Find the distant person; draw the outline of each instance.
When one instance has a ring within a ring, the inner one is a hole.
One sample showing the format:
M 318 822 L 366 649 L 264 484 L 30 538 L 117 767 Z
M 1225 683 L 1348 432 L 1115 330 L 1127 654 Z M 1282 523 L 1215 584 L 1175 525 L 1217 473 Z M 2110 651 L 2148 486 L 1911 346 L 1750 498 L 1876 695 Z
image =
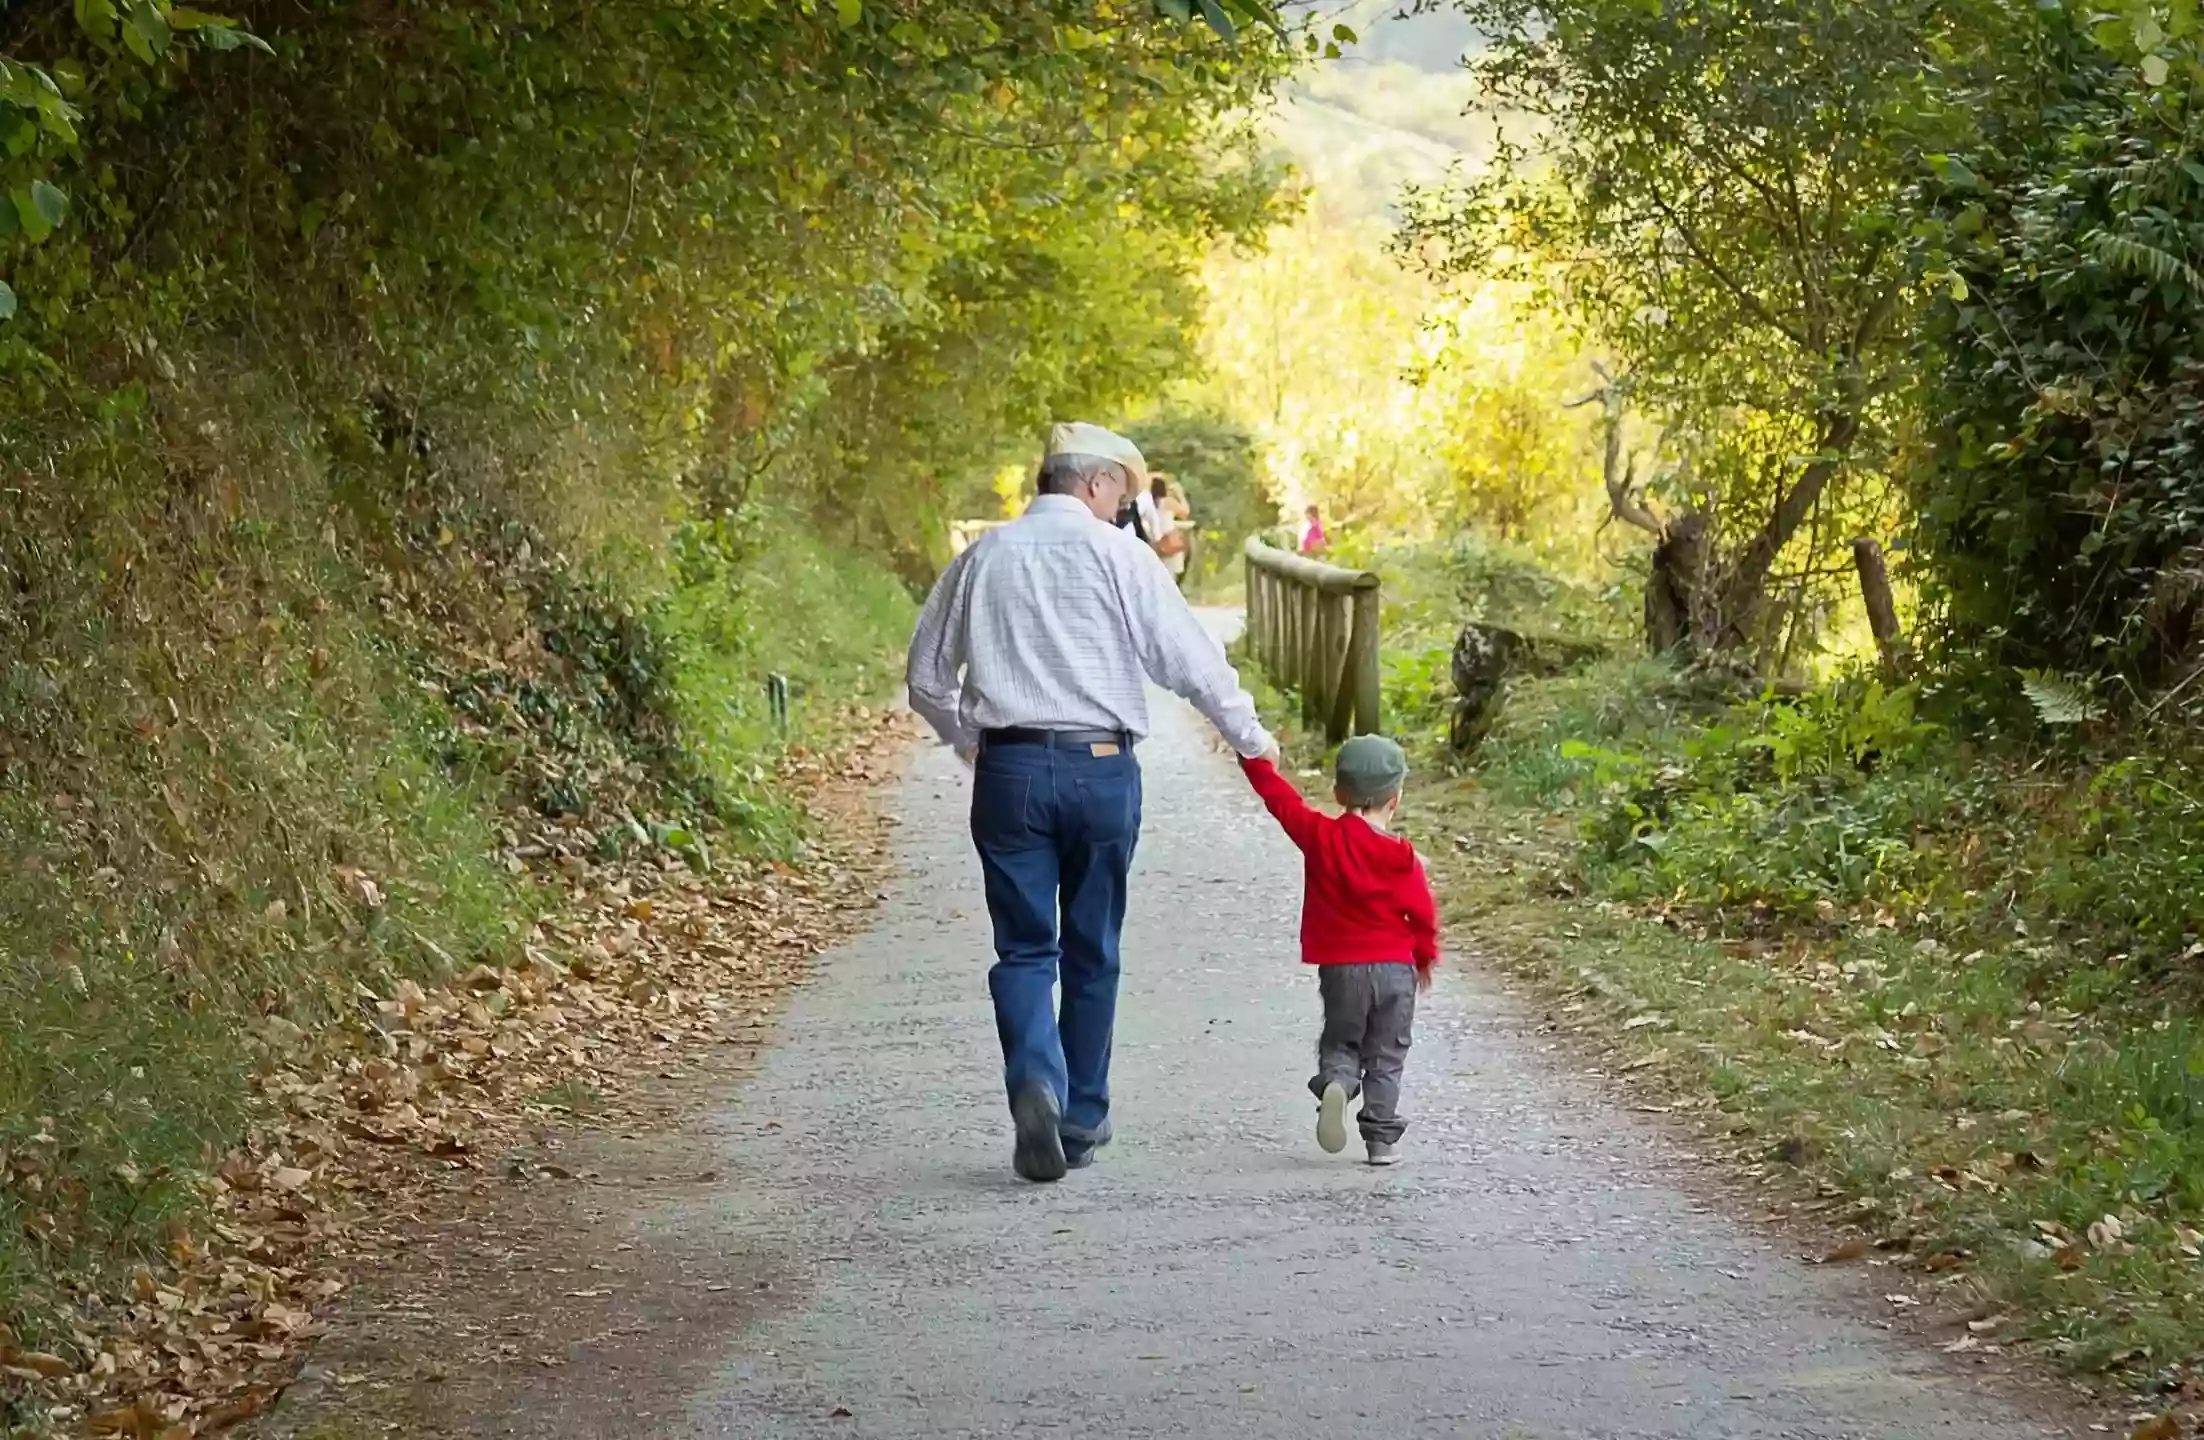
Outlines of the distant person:
M 1371 1166 L 1395 1165 L 1405 1127 L 1398 1106 L 1418 990 L 1429 989 L 1438 957 L 1435 905 L 1425 872 L 1411 843 L 1390 833 L 1407 773 L 1406 759 L 1397 743 L 1368 734 L 1347 741 L 1336 756 L 1334 796 L 1344 812 L 1335 818 L 1315 810 L 1268 758 L 1242 759 L 1242 767 L 1263 802 L 1304 855 L 1304 897 L 1300 933 L 1303 963 L 1317 967 L 1323 1014 L 1316 1075 L 1308 1083 L 1319 1102 L 1316 1136 L 1321 1149 L 1336 1154 L 1345 1148 L 1345 1106 L 1359 1093 L 1363 1103 L 1357 1120 Z
M 1170 477 L 1159 472 L 1152 476 L 1149 491 L 1141 497 L 1144 502 L 1142 512 L 1151 545 L 1178 586 L 1183 589 L 1189 554 L 1190 508 L 1182 497 L 1173 492 Z
M 1304 555 L 1320 555 L 1328 549 L 1328 538 L 1320 517 L 1319 507 L 1311 503 L 1306 509 L 1298 550 Z
M 1034 500 L 1021 518 L 981 534 L 944 572 L 922 610 L 909 650 L 907 678 L 912 707 L 975 771 L 969 828 L 981 862 L 997 960 L 988 974 L 1016 1138 L 1013 1167 L 1022 1178 L 1046 1183 L 1087 1164 L 1111 1138 L 1109 1078 L 1128 872 L 1140 826 L 1142 789 L 1133 749 L 1148 731 L 1147 684 L 1152 681 L 1193 703 L 1241 756 L 1276 756 L 1276 748 L 1218 642 L 1203 628 L 1150 549 L 1112 524 L 1131 488 L 1149 483 L 1145 462 L 1132 442 L 1094 425 L 1066 424 L 1052 429 Z

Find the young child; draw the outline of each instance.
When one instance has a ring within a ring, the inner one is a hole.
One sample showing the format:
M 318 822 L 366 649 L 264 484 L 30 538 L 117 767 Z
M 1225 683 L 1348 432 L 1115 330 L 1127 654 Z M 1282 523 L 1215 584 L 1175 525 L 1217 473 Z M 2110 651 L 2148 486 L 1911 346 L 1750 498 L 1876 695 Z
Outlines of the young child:
M 1397 1110 L 1417 991 L 1428 988 L 1438 956 L 1434 899 L 1413 845 L 1388 833 L 1408 770 L 1400 746 L 1378 735 L 1350 739 L 1337 753 L 1334 795 L 1344 812 L 1335 818 L 1313 809 L 1267 759 L 1242 760 L 1243 769 L 1266 806 L 1305 856 L 1305 891 L 1300 933 L 1303 963 L 1317 966 L 1324 1018 L 1312 1091 L 1319 1098 L 1318 1143 L 1331 1154 L 1346 1145 L 1345 1109 L 1358 1092 L 1363 1098 L 1358 1121 L 1370 1165 L 1395 1165 L 1404 1125 Z

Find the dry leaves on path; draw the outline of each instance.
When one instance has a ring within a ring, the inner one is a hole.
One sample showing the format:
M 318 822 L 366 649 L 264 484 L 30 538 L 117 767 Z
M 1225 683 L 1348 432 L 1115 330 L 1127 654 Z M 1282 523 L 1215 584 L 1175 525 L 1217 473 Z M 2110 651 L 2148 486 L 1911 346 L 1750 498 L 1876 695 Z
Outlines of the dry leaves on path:
M 347 1022 L 317 1036 L 276 1015 L 263 1028 L 265 1122 L 202 1181 L 200 1221 L 171 1226 L 163 1264 L 137 1270 L 118 1293 L 79 1295 L 79 1319 L 63 1345 L 31 1351 L 0 1327 L 0 1396 L 60 1427 L 134 1440 L 176 1440 L 219 1433 L 264 1412 L 287 1383 L 327 1304 L 405 1228 L 392 1222 L 430 1192 L 483 1171 L 552 1095 L 613 1094 L 705 1047 L 760 1035 L 781 992 L 804 976 L 815 953 L 861 929 L 881 890 L 883 829 L 864 817 L 863 797 L 894 776 L 907 729 L 898 716 L 880 715 L 860 740 L 832 760 L 793 754 L 783 773 L 825 813 L 825 836 L 801 866 L 736 858 L 703 875 L 665 852 L 599 864 L 593 837 L 577 823 L 542 822 L 512 845 L 513 860 L 556 878 L 566 902 L 532 930 L 513 965 L 475 968 L 434 989 L 402 980 L 387 994 L 365 994 Z M 373 879 L 357 876 L 356 893 L 372 895 Z

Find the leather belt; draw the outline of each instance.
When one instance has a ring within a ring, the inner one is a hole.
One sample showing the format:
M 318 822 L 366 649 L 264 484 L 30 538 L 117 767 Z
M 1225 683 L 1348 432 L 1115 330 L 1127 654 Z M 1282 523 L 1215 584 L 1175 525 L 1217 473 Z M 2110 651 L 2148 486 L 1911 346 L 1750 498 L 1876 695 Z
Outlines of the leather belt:
M 1024 727 L 1011 727 L 984 730 L 981 736 L 983 746 L 1041 746 L 1059 748 L 1080 748 L 1104 744 L 1116 744 L 1129 751 L 1135 742 L 1130 732 L 1121 730 L 1055 730 Z

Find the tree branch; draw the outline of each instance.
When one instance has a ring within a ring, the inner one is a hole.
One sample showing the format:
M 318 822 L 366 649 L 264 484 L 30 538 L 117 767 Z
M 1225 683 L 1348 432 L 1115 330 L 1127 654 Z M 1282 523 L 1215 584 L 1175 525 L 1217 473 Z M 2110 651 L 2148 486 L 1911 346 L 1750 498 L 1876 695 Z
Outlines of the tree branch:
M 1743 287 L 1706 249 L 1695 230 L 1676 211 L 1666 198 L 1655 191 L 1652 196 L 1653 201 L 1699 262 L 1719 284 L 1731 294 L 1753 319 L 1777 331 L 1802 348 L 1810 348 L 1807 337 L 1775 315 L 1764 302 Z
M 1627 403 L 1627 383 L 1612 376 L 1603 363 L 1596 360 L 1591 363 L 1604 384 L 1577 400 L 1564 405 L 1570 410 L 1598 401 L 1603 407 L 1603 485 L 1609 500 L 1611 516 L 1659 538 L 1666 536 L 1667 524 L 1649 507 L 1638 492 L 1634 459 L 1623 456 L 1623 426 Z

